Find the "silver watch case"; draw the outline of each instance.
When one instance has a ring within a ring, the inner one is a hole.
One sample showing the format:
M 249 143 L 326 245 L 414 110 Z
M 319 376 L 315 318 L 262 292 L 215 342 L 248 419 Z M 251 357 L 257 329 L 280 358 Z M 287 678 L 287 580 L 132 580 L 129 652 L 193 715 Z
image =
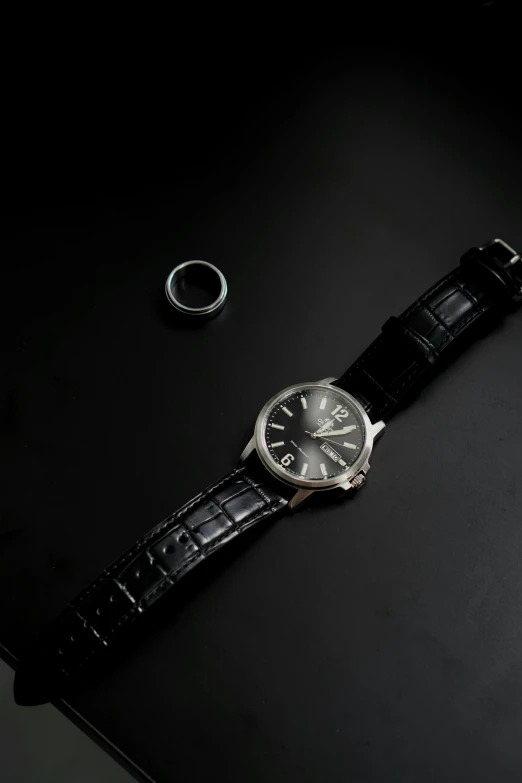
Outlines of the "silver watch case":
M 265 434 L 268 414 L 274 405 L 288 395 L 307 389 L 327 389 L 336 378 L 329 378 L 316 382 L 303 383 L 283 389 L 269 400 L 260 412 L 256 422 L 254 434 L 241 456 L 242 462 L 255 450 L 265 468 L 279 480 L 288 485 L 296 488 L 297 492 L 290 502 L 290 508 L 293 509 L 309 496 L 312 492 L 338 488 L 349 490 L 360 487 L 364 482 L 367 473 L 370 468 L 369 460 L 375 440 L 381 435 L 385 427 L 384 422 L 372 423 L 360 402 L 351 395 L 339 387 L 335 387 L 335 392 L 357 409 L 364 423 L 365 437 L 361 452 L 356 461 L 343 473 L 338 476 L 324 480 L 312 480 L 291 476 L 279 465 L 272 458 L 266 445 Z

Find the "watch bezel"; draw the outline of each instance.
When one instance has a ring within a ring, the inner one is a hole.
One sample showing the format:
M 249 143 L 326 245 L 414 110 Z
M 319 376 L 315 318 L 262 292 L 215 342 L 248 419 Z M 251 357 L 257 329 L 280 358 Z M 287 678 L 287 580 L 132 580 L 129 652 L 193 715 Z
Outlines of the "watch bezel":
M 322 382 L 308 382 L 287 387 L 276 394 L 262 408 L 257 418 L 254 434 L 255 448 L 260 459 L 265 468 L 278 479 L 291 486 L 313 490 L 326 490 L 345 484 L 366 466 L 373 447 L 373 425 L 366 412 L 360 402 L 346 391 L 330 383 Z M 309 480 L 290 475 L 287 471 L 274 460 L 267 447 L 265 437 L 268 414 L 275 405 L 286 397 L 306 389 L 324 389 L 337 394 L 356 408 L 364 424 L 364 442 L 360 453 L 355 462 L 342 473 L 332 478 Z

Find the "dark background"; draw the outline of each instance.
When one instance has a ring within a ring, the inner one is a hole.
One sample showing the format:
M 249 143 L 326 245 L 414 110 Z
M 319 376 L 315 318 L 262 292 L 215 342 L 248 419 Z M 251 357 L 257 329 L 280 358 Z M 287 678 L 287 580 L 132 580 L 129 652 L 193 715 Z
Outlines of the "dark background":
M 321 18 L 304 33 L 297 23 L 288 31 L 240 17 L 238 37 L 224 18 L 219 27 L 177 24 L 169 43 L 120 24 L 118 36 L 103 41 L 71 33 L 59 49 L 44 35 L 37 50 L 15 38 L 16 57 L 5 72 L 3 176 L 3 314 L 7 315 L 3 420 L 6 464 L 0 532 L 0 642 L 13 666 L 26 645 L 87 582 L 150 527 L 235 464 L 264 401 L 287 384 L 341 374 L 377 334 L 379 327 L 453 267 L 466 249 L 496 235 L 521 248 L 519 61 L 509 5 L 432 6 L 413 16 L 400 7 L 388 7 L 389 20 Z M 522 600 L 519 454 L 522 432 L 520 344 L 522 320 L 516 315 L 465 354 L 390 425 L 375 454 L 367 488 L 344 505 L 314 504 L 247 539 L 163 605 L 162 616 L 113 668 L 69 701 L 86 729 L 99 734 L 155 780 L 352 782 L 519 781 L 522 768 Z M 172 266 L 193 257 L 217 263 L 229 280 L 229 301 L 219 317 L 197 329 L 180 325 L 164 300 L 163 283 Z

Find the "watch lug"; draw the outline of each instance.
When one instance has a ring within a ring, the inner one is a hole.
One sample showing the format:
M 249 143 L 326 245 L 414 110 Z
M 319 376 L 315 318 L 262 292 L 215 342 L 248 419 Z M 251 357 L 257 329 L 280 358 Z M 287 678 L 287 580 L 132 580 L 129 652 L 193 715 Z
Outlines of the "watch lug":
M 383 421 L 379 421 L 373 425 L 372 430 L 373 439 L 374 441 L 378 439 L 384 432 L 386 425 Z
M 314 490 L 299 489 L 290 501 L 289 506 L 290 510 L 293 511 L 302 503 L 312 494 L 313 494 Z
M 253 435 L 245 448 L 241 454 L 240 459 L 239 457 L 240 462 L 244 462 L 248 458 L 252 452 L 256 450 L 255 443 L 255 439 Z
M 326 384 L 330 384 L 337 380 L 335 377 L 328 377 L 320 380 L 318 383 Z

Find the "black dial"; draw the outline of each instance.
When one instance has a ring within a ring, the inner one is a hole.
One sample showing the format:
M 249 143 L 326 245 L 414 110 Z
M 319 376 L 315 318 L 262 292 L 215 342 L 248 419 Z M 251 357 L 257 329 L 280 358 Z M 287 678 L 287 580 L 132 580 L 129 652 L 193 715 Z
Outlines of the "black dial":
M 265 441 L 270 455 L 277 464 L 290 474 L 306 480 L 326 480 L 334 478 L 347 471 L 361 453 L 365 440 L 365 429 L 362 417 L 355 405 L 333 387 L 312 387 L 289 392 L 287 396 L 277 401 L 268 411 L 265 418 Z

